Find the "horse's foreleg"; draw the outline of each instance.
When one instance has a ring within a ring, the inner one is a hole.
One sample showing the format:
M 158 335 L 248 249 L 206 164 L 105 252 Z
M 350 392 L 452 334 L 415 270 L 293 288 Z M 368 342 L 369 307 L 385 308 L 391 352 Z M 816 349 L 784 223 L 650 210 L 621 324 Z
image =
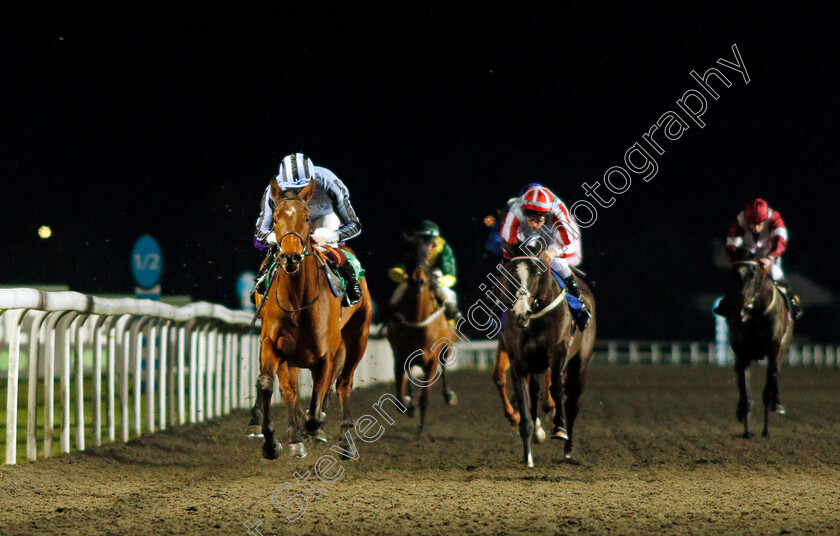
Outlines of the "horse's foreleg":
M 513 427 L 520 422 L 520 416 L 513 407 L 510 402 L 506 390 L 506 374 L 510 366 L 509 357 L 507 353 L 502 347 L 500 342 L 497 348 L 496 354 L 495 365 L 493 376 L 502 401 L 504 415 Z
M 762 434 L 765 437 L 769 435 L 769 413 L 774 412 L 784 416 L 785 410 L 781 403 L 779 387 L 780 366 L 785 352 L 776 344 L 768 358 L 768 363 L 766 381 L 763 392 L 764 414 L 764 426 Z
M 569 437 L 565 428 L 563 394 L 564 396 L 564 384 L 562 376 L 563 372 L 563 364 L 561 359 L 554 359 L 551 364 L 549 392 L 554 403 L 555 409 L 553 420 L 553 426 L 550 438 L 560 440 L 568 440 Z
M 394 368 L 395 380 L 395 391 L 397 399 L 403 403 L 407 408 L 407 416 L 412 417 L 414 416 L 414 406 L 413 399 L 407 390 L 407 377 L 406 372 L 404 369 L 404 362 L 395 356 L 395 364 Z
M 421 393 L 420 394 L 419 404 L 420 414 L 420 421 L 417 433 L 419 435 L 423 432 L 425 421 L 426 412 L 428 407 L 428 400 L 429 392 L 432 386 L 439 364 L 437 359 L 432 357 L 427 365 L 424 366 L 425 377 L 424 380 L 425 385 L 420 388 Z
M 441 369 L 442 381 L 443 399 L 448 405 L 453 406 L 457 404 L 457 397 L 454 391 L 449 388 L 447 383 L 446 368 L 445 364 L 442 362 L 440 363 Z M 445 351 L 449 351 L 448 349 Z
M 332 373 L 332 376 L 329 383 L 329 387 L 324 399 L 323 408 L 323 412 L 326 413 L 334 393 L 336 392 L 336 384 L 338 376 L 344 367 L 346 356 L 346 346 L 343 341 L 342 341 L 334 361 Z
M 295 425 L 299 431 L 302 430 L 306 419 L 305 414 L 302 408 L 301 403 L 299 376 L 299 368 L 288 366 L 289 382 L 295 393 Z
M 323 426 L 322 411 L 324 399 L 329 389 L 330 383 L 332 376 L 333 356 L 327 356 L 320 365 L 311 369 L 312 374 L 313 388 L 308 417 L 304 427 L 307 433 L 313 436 L 320 441 L 326 442 L 326 436 L 322 428 Z
M 751 398 L 749 388 L 749 379 L 750 375 L 749 366 L 749 359 L 736 359 L 736 365 L 735 369 L 739 394 L 739 398 L 736 415 L 739 421 L 743 422 L 744 426 L 744 432 L 743 437 L 748 439 L 753 436 L 750 429 L 751 409 Z
M 540 374 L 530 374 L 529 388 L 531 417 L 534 424 L 534 429 L 533 438 L 536 443 L 541 443 L 546 439 L 546 434 L 541 425 L 540 419 L 538 417 L 538 413 L 540 406 L 540 400 L 542 397 L 542 390 L 541 382 L 543 378 Z
M 262 415 L 260 389 L 257 387 L 254 403 L 250 411 L 250 420 L 246 430 L 246 438 L 264 438 L 261 430 L 262 422 Z
M 270 460 L 276 459 L 280 454 L 282 448 L 275 438 L 273 425 L 270 418 L 270 407 L 273 390 L 274 377 L 278 359 L 275 355 L 270 341 L 263 339 L 261 347 L 260 373 L 257 380 L 258 397 L 262 406 L 262 419 L 261 428 L 263 436 L 262 452 L 264 457 Z
M 523 445 L 524 462 L 527 467 L 534 467 L 533 457 L 531 451 L 531 446 L 530 442 L 534 427 L 529 408 L 529 404 L 526 393 L 525 377 L 519 374 L 515 367 L 511 369 L 515 403 L 520 413 L 520 417 L 519 430 Z
M 305 457 L 307 453 L 302 438 L 298 416 L 299 398 L 298 380 L 297 375 L 298 369 L 290 367 L 285 363 L 277 367 L 277 375 L 280 391 L 283 398 L 287 416 L 287 433 L 290 443 L 289 448 L 291 457 Z
M 566 399 L 564 405 L 567 427 L 567 432 L 568 438 L 565 443 L 564 450 L 564 458 L 570 459 L 573 446 L 574 428 L 575 423 L 579 410 L 579 403 L 585 382 L 584 373 L 581 367 L 581 359 L 579 356 L 570 360 L 566 368 L 566 372 L 563 380 Z
M 544 387 L 542 391 L 542 395 L 540 401 L 541 406 L 546 415 L 546 422 L 553 422 L 556 409 L 550 393 L 551 381 L 551 372 L 550 370 L 543 374 Z

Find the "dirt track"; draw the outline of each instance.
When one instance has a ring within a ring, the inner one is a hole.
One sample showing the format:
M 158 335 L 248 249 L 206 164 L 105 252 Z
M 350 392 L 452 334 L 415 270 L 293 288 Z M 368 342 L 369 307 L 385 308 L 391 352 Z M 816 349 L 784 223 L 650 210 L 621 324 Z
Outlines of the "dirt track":
M 326 496 L 310 501 L 309 508 L 297 522 L 289 524 L 271 504 L 271 492 L 284 482 L 293 482 L 293 472 L 309 471 L 329 447 L 309 445 L 309 457 L 296 461 L 284 457 L 271 463 L 260 458 L 257 444 L 242 439 L 245 418 L 242 413 L 207 425 L 187 428 L 39 462 L 0 469 L 0 534 L 249 534 L 244 523 L 261 521 L 260 534 L 417 533 L 654 533 L 683 534 L 714 533 L 840 533 L 840 370 L 782 370 L 782 396 L 789 415 L 772 419 L 771 437 L 746 441 L 737 436 L 741 428 L 734 418 L 736 396 L 734 372 L 715 368 L 598 366 L 591 370 L 577 430 L 576 463 L 563 463 L 560 445 L 548 442 L 535 447 L 536 469 L 520 467 L 521 449 L 516 431 L 504 421 L 489 373 L 454 373 L 450 381 L 460 400 L 455 408 L 444 407 L 438 387 L 433 395 L 427 436 L 414 438 L 415 422 L 402 417 L 374 444 L 357 443 L 360 459 L 341 463 L 346 471 L 340 481 L 326 485 Z M 354 415 L 366 413 L 384 388 L 354 394 Z M 754 392 L 758 396 L 764 368 L 754 379 Z M 334 420 L 327 429 L 334 437 L 338 430 Z

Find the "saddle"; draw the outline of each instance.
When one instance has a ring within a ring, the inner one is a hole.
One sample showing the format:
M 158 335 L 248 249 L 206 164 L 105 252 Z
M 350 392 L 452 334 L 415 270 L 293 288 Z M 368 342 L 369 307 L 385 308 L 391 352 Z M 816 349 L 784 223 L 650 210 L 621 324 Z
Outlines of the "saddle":
M 343 297 L 341 306 L 345 307 L 354 304 L 349 298 L 346 290 L 348 278 L 354 276 L 358 280 L 365 276 L 365 272 L 355 255 L 348 251 L 326 245 L 322 245 L 314 249 L 316 255 L 320 260 L 332 293 L 337 297 Z

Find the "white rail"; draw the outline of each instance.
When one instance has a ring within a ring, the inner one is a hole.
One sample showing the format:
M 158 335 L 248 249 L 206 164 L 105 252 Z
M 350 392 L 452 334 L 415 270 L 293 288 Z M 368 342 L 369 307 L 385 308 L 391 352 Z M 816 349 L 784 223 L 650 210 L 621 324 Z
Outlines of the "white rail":
M 17 463 L 17 421 L 19 406 L 19 380 L 26 378 L 26 458 L 31 460 L 52 455 L 55 426 L 55 375 L 59 374 L 59 449 L 63 454 L 71 450 L 71 431 L 78 451 L 86 448 L 86 433 L 90 434 L 94 445 L 116 440 L 118 427 L 121 441 L 176 425 L 201 422 L 253 404 L 259 359 L 259 337 L 250 327 L 251 314 L 204 302 L 177 307 L 147 300 L 98 298 L 74 292 L 43 292 L 31 289 L 0 289 L 0 320 L 7 327 L 3 339 L 8 342 L 6 410 L 6 464 Z M 677 364 L 731 366 L 732 350 L 724 351 L 712 342 L 606 340 L 596 342 L 595 360 L 602 363 Z M 384 339 L 372 339 L 355 373 L 355 388 L 393 382 L 393 358 L 389 344 Z M 840 345 L 792 345 L 786 362 L 788 366 L 840 367 Z M 493 339 L 457 342 L 455 368 L 489 369 L 493 366 L 497 342 Z M 89 386 L 92 400 L 92 425 L 86 426 L 85 395 Z M 43 408 L 43 441 L 39 448 L 37 440 L 39 406 Z M 301 377 L 301 393 L 309 393 L 312 385 L 308 372 Z M 25 374 L 20 371 L 21 346 L 25 344 L 28 361 Z
M 250 326 L 252 314 L 231 310 L 219 305 L 202 302 L 176 307 L 148 300 L 98 298 L 74 292 L 43 292 L 31 289 L 0 289 L 0 312 L 9 327 L 6 408 L 6 464 L 17 462 L 17 436 L 22 327 L 28 326 L 26 414 L 27 418 L 26 457 L 34 461 L 40 450 L 44 458 L 53 455 L 56 367 L 59 375 L 59 430 L 60 452 L 65 453 L 71 450 L 71 420 L 75 420 L 73 435 L 77 451 L 86 449 L 86 432 L 91 432 L 94 445 L 99 446 L 103 439 L 103 400 L 105 409 L 104 435 L 110 442 L 116 439 L 118 406 L 120 417 L 120 436 L 123 441 L 175 425 L 201 421 L 250 405 L 255 395 L 258 337 Z M 39 383 L 43 393 L 43 445 L 37 444 Z M 85 389 L 92 388 L 92 425 L 86 429 Z M 196 385 L 206 388 L 196 396 Z M 92 364 L 86 364 L 86 356 L 92 356 Z M 206 395 L 207 407 L 203 404 L 202 395 Z

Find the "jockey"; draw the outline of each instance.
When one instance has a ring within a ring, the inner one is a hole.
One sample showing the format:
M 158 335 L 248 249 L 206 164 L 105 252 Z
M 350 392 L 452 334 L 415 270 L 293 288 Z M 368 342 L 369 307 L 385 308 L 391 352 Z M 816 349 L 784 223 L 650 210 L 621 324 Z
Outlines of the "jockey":
M 282 160 L 277 175 L 274 179 L 283 191 L 291 189 L 300 191 L 314 180 L 315 190 L 308 204 L 311 220 L 311 240 L 318 246 L 328 245 L 334 248 L 341 242 L 358 236 L 361 231 L 361 225 L 349 200 L 349 193 L 345 185 L 333 172 L 326 168 L 315 166 L 309 158 L 300 153 L 286 155 Z M 274 215 L 275 203 L 271 195 L 271 185 L 266 188 L 262 198 L 260 215 L 257 220 L 254 241 L 255 246 L 261 251 L 271 251 L 277 247 L 277 240 L 274 231 Z M 346 293 L 349 304 L 356 304 L 362 297 L 361 289 L 354 270 L 350 262 L 346 262 L 338 266 L 338 270 L 346 282 Z M 266 262 L 256 278 L 256 289 L 265 279 L 270 262 Z
M 789 310 L 794 318 L 798 317 L 800 310 L 799 298 L 792 294 L 784 283 L 784 275 L 781 264 L 781 256 L 787 248 L 788 236 L 785 224 L 779 212 L 771 210 L 764 199 L 754 199 L 746 204 L 745 208 L 730 225 L 726 242 L 727 255 L 732 263 L 738 253 L 747 252 L 753 253 L 762 267 L 769 272 L 773 280 L 785 298 Z M 723 299 L 715 312 L 723 312 L 726 306 Z
M 446 240 L 441 236 L 439 226 L 431 220 L 424 220 L 419 230 L 412 235 L 413 240 L 421 239 L 428 242 L 429 260 L 429 267 L 435 277 L 436 286 L 433 287 L 438 298 L 445 305 L 444 313 L 447 319 L 456 321 L 462 316 L 457 303 L 457 295 L 452 288 L 457 281 L 456 274 L 456 262 L 453 250 Z M 402 298 L 406 290 L 408 277 L 405 270 L 405 264 L 399 264 L 389 269 L 389 277 L 398 284 L 389 303 L 392 310 Z
M 576 324 L 581 331 L 585 329 L 591 316 L 580 296 L 580 292 L 570 267 L 579 264 L 581 257 L 579 246 L 580 231 L 576 223 L 561 200 L 552 193 L 549 189 L 537 184 L 531 184 L 519 198 L 514 198 L 501 229 L 502 240 L 512 245 L 524 242 L 533 237 L 539 235 L 547 245 L 541 258 L 549 264 L 552 271 L 560 276 L 566 287 L 567 293 L 567 302 Z

